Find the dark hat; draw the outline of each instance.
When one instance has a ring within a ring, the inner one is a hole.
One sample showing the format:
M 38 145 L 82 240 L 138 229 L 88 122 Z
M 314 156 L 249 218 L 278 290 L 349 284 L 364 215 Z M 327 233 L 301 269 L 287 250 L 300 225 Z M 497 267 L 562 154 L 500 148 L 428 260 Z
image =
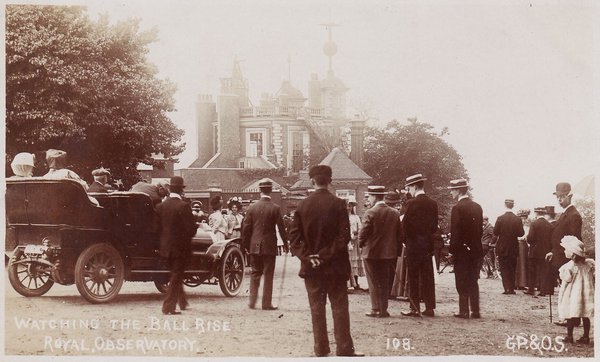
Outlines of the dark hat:
M 397 204 L 401 202 L 401 195 L 395 191 L 390 191 L 385 195 L 384 199 L 385 203 L 392 204 Z
M 332 176 L 332 168 L 326 165 L 318 165 L 310 168 L 309 173 L 309 177 L 312 178 L 315 176 L 320 175 L 325 176 L 331 178 Z
M 92 172 L 92 176 L 105 176 L 105 175 L 109 176 L 111 175 L 109 171 L 106 169 L 102 167 L 101 168 L 93 170 Z
M 242 200 L 241 197 L 235 196 L 229 199 L 227 203 L 229 209 L 231 209 L 234 205 L 238 207 L 238 209 L 241 208 L 241 204 Z
M 542 214 L 546 214 L 546 208 L 544 207 L 535 207 L 534 210 L 535 213 Z
M 406 180 L 405 187 L 419 182 L 427 180 L 423 175 L 419 173 L 420 174 L 415 174 L 406 178 Z
M 221 202 L 222 200 L 221 196 L 217 195 L 215 196 L 213 196 L 210 200 L 210 204 L 212 209 L 215 210 L 220 206 L 223 204 Z
M 556 213 L 554 209 L 554 206 L 545 206 L 545 210 L 546 214 L 551 215 L 556 215 Z
M 170 179 L 169 186 L 173 189 L 181 188 L 185 188 L 187 186 L 185 186 L 183 178 L 179 176 L 172 176 Z
M 451 180 L 450 182 L 450 186 L 446 187 L 449 189 L 451 189 L 468 188 L 469 186 L 467 180 L 463 178 L 459 179 Z
M 375 186 L 368 186 L 368 194 L 373 195 L 384 195 L 386 194 L 385 187 L 383 186 L 377 186 L 373 185 Z
M 514 204 L 514 199 L 505 199 L 505 201 L 503 202 L 510 204 Z
M 259 181 L 259 188 L 272 188 L 273 185 L 271 180 L 264 178 Z
M 552 194 L 559 196 L 565 195 L 569 195 L 571 192 L 571 186 L 569 183 L 565 182 L 561 182 L 556 185 L 556 191 Z

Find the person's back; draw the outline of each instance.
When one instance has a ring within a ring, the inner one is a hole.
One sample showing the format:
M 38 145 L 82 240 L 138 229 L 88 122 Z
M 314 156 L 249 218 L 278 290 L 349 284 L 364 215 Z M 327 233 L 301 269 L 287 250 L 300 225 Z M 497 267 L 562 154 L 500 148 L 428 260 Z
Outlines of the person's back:
M 407 252 L 411 254 L 415 253 L 420 254 L 433 253 L 433 235 L 437 229 L 438 213 L 437 203 L 425 194 L 421 194 L 410 199 L 406 205 L 406 211 L 403 220 L 403 225 L 406 236 L 406 242 Z
M 521 219 L 512 212 L 507 212 L 500 216 L 499 216 L 494 226 L 494 234 L 498 236 L 498 239 L 496 245 L 496 254 L 499 256 L 507 256 L 516 257 L 518 254 L 518 237 L 523 236 L 525 233 Z

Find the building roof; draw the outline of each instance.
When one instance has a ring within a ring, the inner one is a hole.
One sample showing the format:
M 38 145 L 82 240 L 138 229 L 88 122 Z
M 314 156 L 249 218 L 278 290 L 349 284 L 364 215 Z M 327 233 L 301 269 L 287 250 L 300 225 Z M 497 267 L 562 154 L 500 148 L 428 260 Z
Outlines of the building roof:
M 339 78 L 334 75 L 333 71 L 330 70 L 327 75 L 321 82 L 321 88 L 335 88 L 343 90 L 347 90 L 348 89 L 345 85 Z
M 269 180 L 272 182 L 273 186 L 273 190 L 279 190 L 284 194 L 290 193 L 289 192 L 289 190 L 288 190 L 279 183 L 276 181 L 270 178 L 266 178 L 257 180 L 254 181 L 249 183 L 242 188 L 243 191 L 251 191 L 258 190 L 259 188 L 259 183 L 264 180 Z
M 373 179 L 349 158 L 340 148 L 336 147 L 320 162 L 320 165 L 326 165 L 331 167 L 333 171 L 332 181 L 341 180 L 369 181 Z

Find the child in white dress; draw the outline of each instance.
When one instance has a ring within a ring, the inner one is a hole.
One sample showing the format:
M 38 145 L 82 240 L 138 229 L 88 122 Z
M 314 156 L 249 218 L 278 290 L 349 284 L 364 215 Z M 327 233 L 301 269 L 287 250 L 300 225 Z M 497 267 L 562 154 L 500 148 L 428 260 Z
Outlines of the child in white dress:
M 558 298 L 558 307 L 559 317 L 567 320 L 567 335 L 565 342 L 573 343 L 573 330 L 575 326 L 579 325 L 579 319 L 582 318 L 584 332 L 583 336 L 577 340 L 578 343 L 589 344 L 590 319 L 594 314 L 595 264 L 593 259 L 585 258 L 583 242 L 574 236 L 568 235 L 561 240 L 561 244 L 564 248 L 566 257 L 572 259 L 559 269 L 560 278 L 562 282 L 560 288 Z

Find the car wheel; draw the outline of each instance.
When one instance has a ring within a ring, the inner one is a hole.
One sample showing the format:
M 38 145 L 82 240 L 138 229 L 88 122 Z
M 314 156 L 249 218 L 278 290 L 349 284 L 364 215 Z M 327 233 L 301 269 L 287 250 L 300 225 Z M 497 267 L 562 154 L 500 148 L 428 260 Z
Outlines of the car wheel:
M 77 260 L 75 268 L 75 282 L 78 290 L 83 297 L 88 301 L 92 303 L 103 303 L 108 302 L 116 297 L 124 281 L 124 267 L 122 258 L 118 251 L 112 246 L 106 243 L 98 243 L 90 246 L 83 251 Z
M 229 247 L 224 252 L 220 260 L 221 264 L 219 271 L 219 285 L 225 296 L 231 297 L 235 296 L 240 292 L 244 275 L 244 260 L 243 255 L 240 249 L 236 247 Z
M 166 280 L 156 279 L 155 278 L 154 283 L 156 287 L 159 292 L 164 294 L 167 292 L 169 283 L 168 279 Z
M 54 284 L 54 282 L 51 278 L 49 267 L 39 263 L 25 263 L 15 264 L 13 263 L 26 257 L 21 251 L 13 257 L 8 267 L 8 275 L 10 283 L 15 290 L 20 294 L 26 297 L 35 297 L 40 296 L 48 292 Z

